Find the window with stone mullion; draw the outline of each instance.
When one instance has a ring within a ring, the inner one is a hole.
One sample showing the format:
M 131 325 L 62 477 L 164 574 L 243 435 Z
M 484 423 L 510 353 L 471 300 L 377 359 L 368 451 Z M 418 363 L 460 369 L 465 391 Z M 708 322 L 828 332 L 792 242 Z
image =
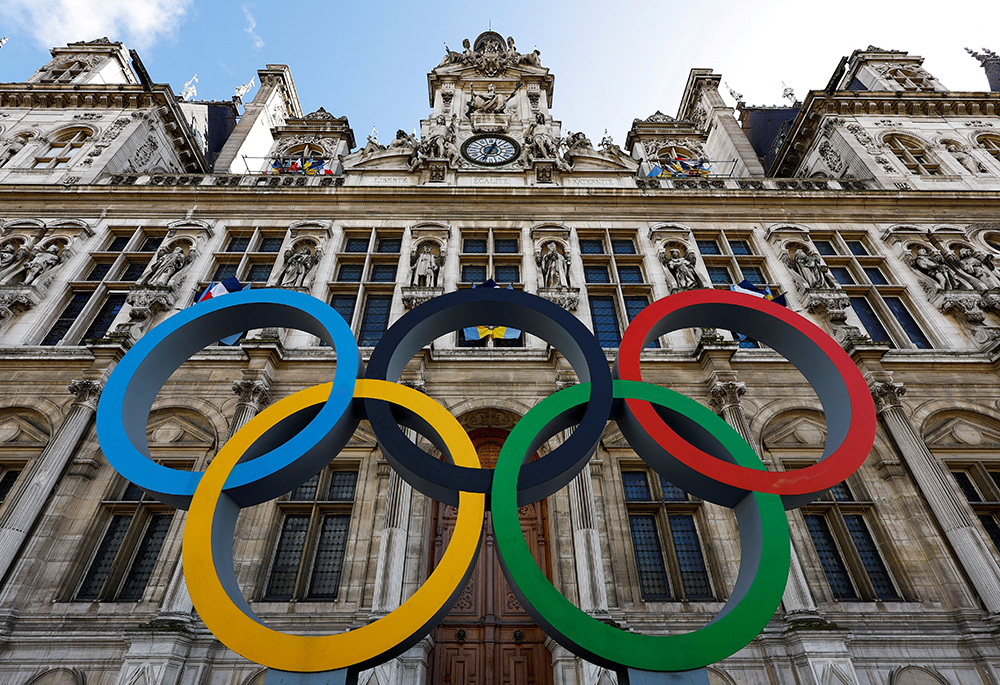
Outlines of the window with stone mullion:
M 103 505 L 111 514 L 74 596 L 75 600 L 130 601 L 140 601 L 153 574 L 162 548 L 173 520 L 174 512 L 152 500 L 139 489 L 129 484 L 118 487 L 121 494 L 112 495 Z
M 268 578 L 264 588 L 263 599 L 276 601 L 294 599 L 334 600 L 338 595 L 346 548 L 357 479 L 357 471 L 327 470 L 314 476 L 295 488 L 279 506 L 283 516 Z

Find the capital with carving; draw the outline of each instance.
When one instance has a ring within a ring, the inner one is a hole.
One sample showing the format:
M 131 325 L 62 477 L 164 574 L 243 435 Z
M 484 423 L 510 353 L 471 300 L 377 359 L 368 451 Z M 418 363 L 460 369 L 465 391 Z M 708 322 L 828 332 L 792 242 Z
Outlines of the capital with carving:
M 269 404 L 271 398 L 269 390 L 269 385 L 266 381 L 260 380 L 240 380 L 232 382 L 232 390 L 237 396 L 239 400 L 238 404 L 250 406 L 257 411 Z
M 96 411 L 98 402 L 103 388 L 103 384 L 97 381 L 89 380 L 74 380 L 69 384 L 68 389 L 76 398 L 74 405 L 78 404 L 89 408 Z
M 740 398 L 745 394 L 747 389 L 745 383 L 734 381 L 715 382 L 710 391 L 709 403 L 718 413 L 727 408 L 739 405 Z
M 878 380 L 871 378 L 869 380 L 869 387 L 875 403 L 877 413 L 880 413 L 891 408 L 901 408 L 902 406 L 900 398 L 905 394 L 906 390 L 902 383 L 895 383 L 890 380 Z

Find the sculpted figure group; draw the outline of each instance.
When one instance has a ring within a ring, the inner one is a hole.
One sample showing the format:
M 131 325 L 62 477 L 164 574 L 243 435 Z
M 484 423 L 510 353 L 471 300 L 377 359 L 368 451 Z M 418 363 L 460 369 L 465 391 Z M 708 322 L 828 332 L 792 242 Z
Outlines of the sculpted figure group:
M 180 246 L 176 246 L 171 250 L 162 247 L 158 252 L 156 259 L 138 281 L 139 285 L 158 287 L 169 287 L 175 275 L 193 260 L 193 256 L 185 253 Z
M 460 52 L 452 51 L 445 44 L 445 56 L 437 67 L 443 67 L 455 65 L 472 65 L 491 76 L 509 66 L 521 65 L 541 68 L 540 51 L 536 48 L 530 53 L 522 54 L 517 51 L 513 37 L 507 37 L 506 46 L 496 39 L 490 39 L 474 50 L 469 39 L 464 39 L 462 43 L 464 49 Z
M 959 248 L 957 254 L 950 251 L 944 252 L 924 246 L 918 246 L 915 253 L 909 252 L 904 253 L 904 261 L 918 273 L 927 278 L 939 290 L 983 290 L 1000 288 L 1000 276 L 995 271 L 993 255 L 976 251 L 969 247 L 965 246 Z
M 0 250 L 0 285 L 26 285 L 41 284 L 42 276 L 60 264 L 63 260 L 61 246 L 57 243 L 51 243 L 45 247 L 37 245 L 31 248 L 17 247 L 9 243 Z

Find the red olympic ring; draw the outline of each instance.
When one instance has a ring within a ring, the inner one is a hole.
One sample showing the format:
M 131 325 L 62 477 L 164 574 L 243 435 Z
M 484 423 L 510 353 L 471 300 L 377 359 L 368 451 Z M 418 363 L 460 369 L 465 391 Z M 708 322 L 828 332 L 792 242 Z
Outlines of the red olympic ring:
M 636 316 L 626 330 L 620 344 L 616 373 L 620 379 L 642 381 L 640 353 L 649 341 L 672 331 L 689 327 L 727 327 L 758 339 L 782 354 L 803 373 L 818 395 L 827 417 L 828 428 L 827 445 L 821 460 L 810 466 L 792 471 L 762 471 L 743 467 L 716 457 L 692 444 L 665 421 L 648 401 L 627 398 L 625 410 L 655 442 L 653 446 L 687 467 L 693 478 L 709 479 L 728 487 L 725 494 L 709 497 L 714 501 L 731 499 L 737 492 L 754 491 L 781 495 L 787 508 L 801 506 L 856 471 L 870 452 L 875 439 L 876 421 L 873 400 L 863 376 L 848 354 L 828 335 L 803 317 L 768 300 L 734 292 L 704 289 L 679 293 L 652 303 Z

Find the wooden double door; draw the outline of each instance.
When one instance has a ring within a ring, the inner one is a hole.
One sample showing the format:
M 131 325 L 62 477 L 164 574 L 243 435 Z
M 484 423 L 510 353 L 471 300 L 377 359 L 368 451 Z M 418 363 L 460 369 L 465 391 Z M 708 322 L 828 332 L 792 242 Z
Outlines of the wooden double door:
M 501 569 L 496 550 L 491 522 L 487 512 L 487 523 L 476 567 L 470 581 L 451 612 L 434 631 L 435 644 L 430 658 L 428 685 L 552 685 L 551 656 L 544 643 L 546 636 L 527 614 L 509 587 Z M 521 526 L 534 557 L 546 574 L 550 576 L 546 507 L 544 501 L 519 508 Z M 434 503 L 434 537 L 430 561 L 433 568 L 445 549 L 455 525 L 456 508 Z M 469 432 L 484 467 L 494 466 L 507 431 L 498 429 L 480 429 Z

